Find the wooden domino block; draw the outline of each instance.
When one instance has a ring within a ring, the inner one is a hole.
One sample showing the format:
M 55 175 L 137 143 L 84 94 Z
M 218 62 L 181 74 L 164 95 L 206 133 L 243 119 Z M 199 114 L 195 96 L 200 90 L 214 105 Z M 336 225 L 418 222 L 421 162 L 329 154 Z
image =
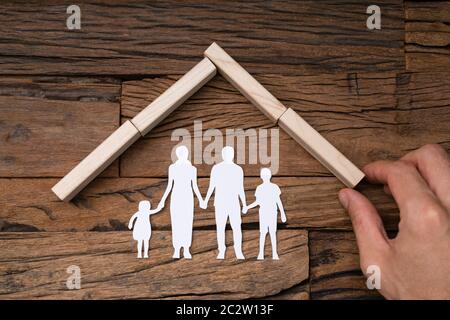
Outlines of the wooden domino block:
M 216 68 L 209 59 L 205 58 L 200 62 L 131 120 L 126 122 L 93 151 L 51 189 L 61 200 L 69 201 L 112 162 L 140 137 L 147 133 L 187 99 L 197 91 L 216 74 Z
M 353 188 L 365 176 L 362 172 L 295 112 L 291 109 L 288 109 L 244 69 L 215 42 L 204 53 L 217 67 L 220 73 L 248 99 L 273 122 L 278 124 L 283 129 L 329 170 L 335 175 L 347 186 Z
M 203 54 L 212 61 L 217 67 L 222 76 L 225 78 L 262 112 L 275 123 L 286 110 L 287 108 L 276 98 L 255 79 L 216 43 L 213 43 Z
M 355 187 L 364 177 L 364 173 L 359 169 L 340 152 L 293 110 L 289 108 L 279 119 L 279 126 L 284 130 L 303 147 L 347 186 L 351 188 Z
M 206 83 L 215 76 L 217 69 L 209 59 L 205 58 L 195 66 L 187 73 L 176 82 L 149 105 L 134 117 L 131 121 L 141 133 L 143 137 L 146 134 L 180 105 L 201 88 Z
M 86 157 L 52 188 L 52 190 L 62 201 L 69 201 L 90 182 L 141 136 L 140 132 L 137 129 L 130 121 L 127 121 L 114 132 Z

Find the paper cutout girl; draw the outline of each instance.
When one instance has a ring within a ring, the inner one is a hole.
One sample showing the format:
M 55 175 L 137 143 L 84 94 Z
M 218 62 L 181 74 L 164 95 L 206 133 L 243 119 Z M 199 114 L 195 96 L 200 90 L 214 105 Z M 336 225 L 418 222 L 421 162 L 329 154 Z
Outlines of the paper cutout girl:
M 128 226 L 129 230 L 133 229 L 133 238 L 137 241 L 137 249 L 138 251 L 137 258 L 142 258 L 142 248 L 144 244 L 144 258 L 148 258 L 149 243 L 151 236 L 151 230 L 150 215 L 154 214 L 160 211 L 162 208 L 158 207 L 158 209 L 150 210 L 151 206 L 149 201 L 139 201 L 139 211 L 134 214 L 130 219 Z M 136 221 L 133 228 L 133 223 L 135 219 Z

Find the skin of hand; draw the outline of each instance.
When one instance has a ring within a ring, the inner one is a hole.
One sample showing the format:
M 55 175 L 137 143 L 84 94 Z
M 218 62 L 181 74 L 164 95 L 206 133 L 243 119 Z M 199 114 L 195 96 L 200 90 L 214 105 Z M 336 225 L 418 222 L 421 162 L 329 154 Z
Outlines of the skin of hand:
M 399 232 L 393 240 L 388 238 L 379 215 L 373 204 L 362 194 L 352 189 L 342 189 L 339 194 L 340 202 L 350 215 L 360 254 L 360 265 L 364 275 L 369 265 L 378 265 L 381 273 L 381 287 L 379 291 L 386 299 L 450 299 L 450 158 L 446 151 L 438 145 L 427 145 L 407 154 L 398 161 L 376 161 L 363 168 L 369 182 L 383 184 L 385 191 L 393 196 L 399 208 L 400 214 Z

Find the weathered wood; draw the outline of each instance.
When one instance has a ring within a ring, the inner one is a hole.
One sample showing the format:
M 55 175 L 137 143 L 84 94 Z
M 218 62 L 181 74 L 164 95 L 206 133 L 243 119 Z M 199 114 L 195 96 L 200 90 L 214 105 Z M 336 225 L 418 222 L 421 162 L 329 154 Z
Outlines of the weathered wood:
M 367 289 L 366 282 L 359 266 L 359 256 L 355 238 L 353 233 L 349 232 L 310 232 L 309 236 L 310 242 L 310 289 L 311 299 L 380 299 L 383 297 L 375 290 L 371 290 Z
M 150 200 L 153 207 L 157 205 L 166 187 L 167 179 L 139 178 L 130 178 L 108 179 L 95 179 L 91 184 L 69 203 L 60 202 L 50 190 L 56 179 L 0 179 L 0 231 L 113 231 L 125 230 L 129 219 L 136 210 L 140 200 Z M 351 230 L 350 220 L 338 201 L 337 194 L 342 185 L 335 179 L 330 177 L 317 177 L 313 178 L 303 177 L 274 177 L 273 182 L 278 184 L 282 191 L 282 197 L 287 217 L 287 225 L 282 224 L 279 218 L 280 227 L 305 227 L 334 229 L 339 228 Z M 382 191 L 382 187 L 362 185 L 360 190 L 374 202 L 389 229 L 397 229 L 398 211 L 392 199 Z M 207 210 L 200 209 L 196 199 L 194 214 L 194 228 L 215 228 L 214 208 L 211 201 Z M 168 202 L 164 210 L 151 218 L 153 228 L 170 230 L 170 219 L 169 206 Z M 244 228 L 258 228 L 258 209 L 251 209 L 247 215 L 242 215 Z M 262 181 L 258 178 L 250 178 L 246 177 L 244 181 L 248 202 L 253 201 L 255 189 Z M 200 190 L 204 196 L 208 187 L 209 179 L 199 179 L 198 183 Z
M 428 143 L 439 143 L 450 151 L 450 114 L 447 109 L 450 104 L 450 75 L 445 73 L 370 73 L 366 74 L 341 74 L 302 76 L 259 75 L 254 76 L 286 106 L 291 107 L 355 164 L 360 167 L 374 160 L 399 158 L 407 152 Z M 176 129 L 187 128 L 193 138 L 193 122 L 200 119 L 204 130 L 215 128 L 225 134 L 225 128 L 273 128 L 271 122 L 220 76 L 216 77 L 144 138 L 131 147 L 121 159 L 121 175 L 131 177 L 164 177 L 171 162 L 169 154 L 178 141 L 171 141 L 171 135 Z M 331 175 L 322 166 L 285 133 L 279 130 L 279 175 L 294 176 Z M 131 118 L 170 85 L 174 77 L 158 78 L 124 82 L 122 94 L 122 119 Z M 262 164 L 250 164 L 243 165 L 245 175 L 258 176 Z M 199 176 L 209 176 L 211 165 L 196 164 Z M 203 141 L 203 149 L 211 142 Z
M 52 191 L 63 201 L 69 201 L 111 164 L 115 160 L 130 146 L 141 137 L 141 133 L 130 121 L 126 121 L 117 129 L 113 132 L 103 141 L 56 184 L 52 187 Z
M 216 65 L 221 75 L 229 82 L 243 95 L 274 123 L 276 123 L 281 116 L 287 109 L 284 105 L 265 88 L 237 62 L 216 43 L 214 43 L 205 50 L 204 55 Z
M 405 4 L 405 45 L 406 69 L 410 71 L 442 71 L 450 69 L 450 1 L 436 2 L 430 2 L 426 1 L 414 2 L 407 1 Z
M 227 259 L 217 262 L 217 245 L 215 231 L 195 231 L 193 235 L 192 260 L 173 260 L 171 237 L 169 231 L 155 231 L 150 240 L 150 259 L 136 259 L 135 243 L 130 232 L 115 232 L 35 233 L 0 233 L 0 298 L 5 299 L 31 298 L 50 299 L 113 299 L 122 298 L 145 299 L 208 299 L 219 298 L 226 299 L 261 298 L 274 295 L 299 284 L 308 278 L 308 240 L 306 231 L 298 230 L 282 230 L 278 231 L 279 261 L 267 260 L 257 262 L 259 231 L 246 229 L 243 233 L 243 251 L 247 259 L 239 263 L 232 257 L 231 232 L 227 232 Z M 68 290 L 65 284 L 69 275 L 65 270 L 72 265 L 80 266 L 81 273 L 81 290 Z M 266 243 L 268 251 L 270 245 Z
M 97 1 L 93 3 L 81 0 L 77 3 L 82 10 L 81 30 L 68 30 L 65 26 L 67 2 L 58 0 L 43 5 L 39 2 L 24 3 L 7 1 L 0 4 L 0 61 L 2 74 L 90 75 L 95 74 L 111 75 L 182 74 L 187 71 L 209 45 L 215 40 L 229 49 L 229 53 L 253 74 L 273 72 L 292 74 L 344 71 L 385 71 L 400 70 L 404 68 L 403 44 L 404 37 L 402 0 L 383 0 L 377 2 L 387 14 L 383 15 L 382 29 L 374 33 L 366 28 L 366 9 L 372 2 L 367 0 L 325 1 L 257 1 L 237 3 L 226 1 L 182 1 L 149 2 L 143 0 L 131 3 L 127 1 Z
M 265 297 L 265 299 L 272 300 L 309 300 L 310 298 L 310 289 L 309 282 L 305 282 L 283 291 L 275 295 L 267 297 Z
M 119 125 L 120 106 L 118 102 L 120 91 L 120 84 L 115 80 L 104 78 L 29 77 L 25 78 L 0 77 L 0 177 L 56 177 L 63 176 L 100 143 Z M 105 171 L 104 176 L 118 176 L 118 163 L 116 162 Z
M 364 173 L 350 161 L 338 150 L 323 137 L 292 109 L 290 107 L 279 119 L 279 126 L 286 132 L 318 161 L 341 181 L 346 186 L 353 189 L 364 177 Z
M 216 75 L 216 67 L 209 59 L 204 58 L 190 69 L 190 70 L 174 83 L 151 103 L 140 112 L 132 119 L 130 120 L 139 131 L 142 136 L 146 134 L 164 119 L 172 113 L 176 108 L 182 104 Z

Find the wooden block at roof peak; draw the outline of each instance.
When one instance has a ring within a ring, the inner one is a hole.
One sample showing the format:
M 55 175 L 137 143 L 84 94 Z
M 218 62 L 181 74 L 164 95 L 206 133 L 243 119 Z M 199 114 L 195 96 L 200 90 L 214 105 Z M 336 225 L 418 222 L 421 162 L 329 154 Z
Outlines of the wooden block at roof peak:
M 203 54 L 214 63 L 223 77 L 225 78 L 237 89 L 252 103 L 273 122 L 276 123 L 281 116 L 286 110 L 285 106 L 265 88 L 217 44 L 213 43 Z
M 281 117 L 279 120 L 279 126 L 284 130 L 298 143 L 348 187 L 351 188 L 355 187 L 364 177 L 364 173 L 358 168 L 348 159 L 293 110 L 289 108 Z
M 205 58 L 184 75 L 131 120 L 135 127 L 140 131 L 142 136 L 146 134 L 190 97 L 212 78 L 215 76 L 217 69 L 209 59 Z

